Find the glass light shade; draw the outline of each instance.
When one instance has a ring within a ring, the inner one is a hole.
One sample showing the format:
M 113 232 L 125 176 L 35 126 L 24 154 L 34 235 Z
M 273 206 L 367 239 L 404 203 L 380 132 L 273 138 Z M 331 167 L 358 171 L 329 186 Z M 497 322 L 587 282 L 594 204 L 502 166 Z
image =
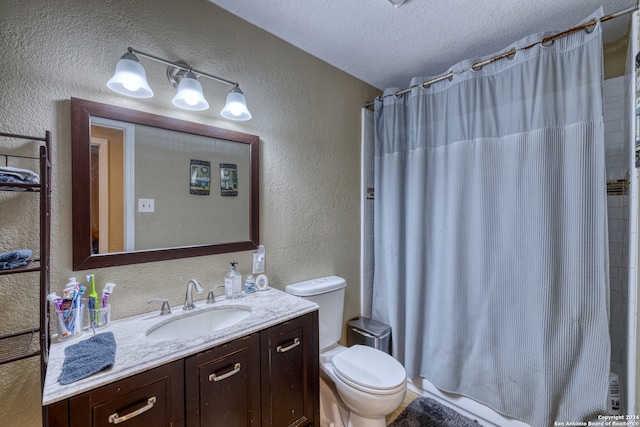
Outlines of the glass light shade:
M 171 102 L 178 107 L 189 110 L 205 110 L 209 108 L 209 104 L 203 96 L 202 87 L 196 78 L 195 74 L 192 72 L 187 72 L 185 76 L 180 81 L 178 85 L 178 91 Z
M 247 107 L 246 102 L 246 98 L 240 88 L 236 86 L 231 90 L 227 96 L 225 105 L 219 114 L 226 119 L 238 121 L 245 121 L 251 119 L 252 116 Z
M 107 83 L 108 88 L 118 93 L 132 97 L 143 98 L 149 98 L 153 97 L 153 91 L 149 86 L 146 79 L 146 73 L 143 67 L 139 62 L 138 58 L 132 52 L 127 52 L 117 63 L 115 72 L 112 78 Z

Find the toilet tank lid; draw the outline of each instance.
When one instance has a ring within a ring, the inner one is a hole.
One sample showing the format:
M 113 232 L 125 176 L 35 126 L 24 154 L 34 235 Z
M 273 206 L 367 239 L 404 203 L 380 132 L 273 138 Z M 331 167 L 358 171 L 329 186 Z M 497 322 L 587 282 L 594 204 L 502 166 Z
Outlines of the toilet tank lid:
M 346 283 L 345 279 L 338 276 L 329 276 L 290 284 L 285 287 L 285 292 L 301 297 L 317 295 L 344 288 L 346 287 Z

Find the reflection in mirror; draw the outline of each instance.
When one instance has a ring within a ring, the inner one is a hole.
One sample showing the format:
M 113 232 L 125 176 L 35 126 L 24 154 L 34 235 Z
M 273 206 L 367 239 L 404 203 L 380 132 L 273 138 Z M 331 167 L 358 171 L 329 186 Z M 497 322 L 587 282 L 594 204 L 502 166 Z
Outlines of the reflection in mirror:
M 249 240 L 250 220 L 249 177 L 250 145 L 134 124 L 130 138 L 124 130 L 132 124 L 105 120 L 96 117 L 91 120 L 91 175 L 92 237 L 95 253 L 118 252 Z M 231 182 L 229 166 L 234 166 L 235 173 Z
M 73 231 L 74 270 L 253 249 L 258 245 L 258 137 L 245 134 L 72 98 Z

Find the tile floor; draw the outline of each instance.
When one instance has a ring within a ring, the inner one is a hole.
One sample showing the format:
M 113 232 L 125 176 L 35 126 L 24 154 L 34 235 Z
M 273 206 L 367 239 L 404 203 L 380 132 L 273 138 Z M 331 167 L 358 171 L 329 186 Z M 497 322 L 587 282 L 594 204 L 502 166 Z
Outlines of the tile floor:
M 387 425 L 391 424 L 402 412 L 406 407 L 407 405 L 420 396 L 416 393 L 410 390 L 407 390 L 403 401 L 399 407 L 392 413 L 386 417 L 386 421 Z

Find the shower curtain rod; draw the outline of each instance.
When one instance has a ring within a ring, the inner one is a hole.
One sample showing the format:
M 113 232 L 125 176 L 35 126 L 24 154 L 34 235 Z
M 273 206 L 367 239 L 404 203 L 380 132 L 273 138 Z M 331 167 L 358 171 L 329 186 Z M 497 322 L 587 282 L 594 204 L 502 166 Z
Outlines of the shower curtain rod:
M 478 71 L 484 66 L 502 59 L 508 58 L 512 59 L 515 55 L 517 51 L 529 49 L 539 44 L 544 46 L 548 46 L 556 40 L 582 30 L 590 32 L 594 30 L 598 22 L 602 23 L 618 17 L 638 10 L 640 6 L 640 0 L 637 0 L 635 6 L 604 16 L 599 19 L 594 19 L 586 23 L 571 28 L 553 35 L 543 37 L 542 40 L 523 47 L 519 49 L 512 49 L 506 52 L 490 58 L 486 60 L 473 63 L 471 67 L 472 71 Z M 374 99 L 380 100 L 392 96 L 399 97 L 418 87 L 428 88 L 433 84 L 447 79 L 452 80 L 454 75 L 468 71 L 468 68 L 457 71 L 450 71 L 443 75 L 424 81 L 421 83 L 385 96 L 380 95 Z M 375 100 L 364 102 L 364 108 L 368 108 L 374 104 Z

